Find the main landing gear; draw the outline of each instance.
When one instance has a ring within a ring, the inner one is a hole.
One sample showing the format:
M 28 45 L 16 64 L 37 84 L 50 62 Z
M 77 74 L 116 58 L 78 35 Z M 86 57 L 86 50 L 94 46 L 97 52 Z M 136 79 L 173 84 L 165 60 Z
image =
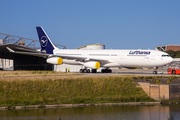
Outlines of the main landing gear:
M 104 69 L 103 70 L 102 68 L 101 73 L 112 73 L 112 70 L 108 68 Z M 91 69 L 80 69 L 80 73 L 90 73 L 90 70 Z M 96 73 L 97 71 L 97 69 L 92 69 L 91 73 L 92 71 L 92 73 Z
M 80 73 L 90 73 L 90 69 L 80 69 Z M 96 69 L 92 69 L 92 73 L 96 73 L 98 71 Z
M 90 69 L 80 69 L 80 73 L 90 73 Z
M 112 73 L 112 70 L 107 68 L 106 69 L 102 69 L 101 72 L 104 73 Z
M 158 67 L 154 67 L 155 72 L 154 70 L 153 73 L 153 74 L 157 74 L 157 71 Z

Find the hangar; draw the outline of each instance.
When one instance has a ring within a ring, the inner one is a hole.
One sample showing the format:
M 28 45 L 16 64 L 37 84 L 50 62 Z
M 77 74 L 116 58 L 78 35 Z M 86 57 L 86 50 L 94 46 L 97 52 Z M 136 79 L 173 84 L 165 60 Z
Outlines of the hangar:
M 8 51 L 6 47 L 10 47 L 15 50 L 18 51 L 30 52 L 28 51 L 36 52 L 40 52 L 40 49 L 39 51 L 37 50 L 41 48 L 39 46 L 38 48 L 39 42 L 40 41 L 22 37 L 6 34 L 0 33 L 0 68 L 6 70 L 53 70 L 53 65 L 51 64 L 46 63 L 46 59 L 41 57 L 35 56 L 31 56 L 19 54 L 14 54 Z M 54 44 L 57 46 L 60 46 L 64 48 L 62 49 L 66 49 L 66 46 Z

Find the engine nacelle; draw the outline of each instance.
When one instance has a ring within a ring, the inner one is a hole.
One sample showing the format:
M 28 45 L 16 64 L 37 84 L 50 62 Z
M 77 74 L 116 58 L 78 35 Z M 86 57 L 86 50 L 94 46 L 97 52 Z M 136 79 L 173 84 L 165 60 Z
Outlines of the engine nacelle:
M 57 65 L 61 65 L 63 63 L 63 59 L 59 57 L 51 57 L 53 58 L 49 58 L 45 61 L 48 63 Z
M 86 62 L 85 64 L 84 62 L 84 66 L 88 68 L 97 69 L 99 69 L 100 65 L 100 63 L 98 62 Z

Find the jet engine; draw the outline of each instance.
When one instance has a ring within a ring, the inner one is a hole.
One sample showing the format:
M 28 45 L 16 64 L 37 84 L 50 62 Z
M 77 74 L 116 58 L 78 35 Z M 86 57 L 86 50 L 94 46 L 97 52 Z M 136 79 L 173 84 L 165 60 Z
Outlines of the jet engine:
M 100 65 L 100 63 L 98 62 L 86 62 L 85 64 L 84 62 L 84 66 L 88 68 L 97 69 L 99 69 Z
M 51 57 L 53 58 L 49 58 L 45 61 L 48 63 L 57 65 L 61 65 L 63 63 L 63 59 L 59 57 Z

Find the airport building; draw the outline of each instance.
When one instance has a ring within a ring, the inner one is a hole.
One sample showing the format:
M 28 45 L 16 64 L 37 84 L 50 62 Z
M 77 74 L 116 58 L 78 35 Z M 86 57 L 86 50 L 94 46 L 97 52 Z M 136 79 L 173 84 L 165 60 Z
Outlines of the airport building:
M 172 50 L 175 51 L 180 51 L 180 45 L 162 45 L 164 46 L 159 46 L 155 47 L 155 50 L 164 51 Z
M 13 64 L 13 60 L 9 59 L 4 59 L 0 58 L 0 70 L 14 70 Z
M 26 52 L 32 52 L 39 53 L 38 49 L 40 49 L 39 45 L 39 41 L 37 40 L 30 39 L 7 34 L 0 33 L 0 69 L 7 70 L 53 70 L 54 66 L 51 64 L 46 63 L 46 58 L 41 57 L 37 56 L 33 56 L 20 54 L 15 54 L 8 51 L 7 47 L 9 47 L 14 50 L 16 51 L 20 51 L 22 50 Z M 54 44 L 57 46 L 60 46 L 64 48 L 62 49 L 66 49 L 66 46 Z

